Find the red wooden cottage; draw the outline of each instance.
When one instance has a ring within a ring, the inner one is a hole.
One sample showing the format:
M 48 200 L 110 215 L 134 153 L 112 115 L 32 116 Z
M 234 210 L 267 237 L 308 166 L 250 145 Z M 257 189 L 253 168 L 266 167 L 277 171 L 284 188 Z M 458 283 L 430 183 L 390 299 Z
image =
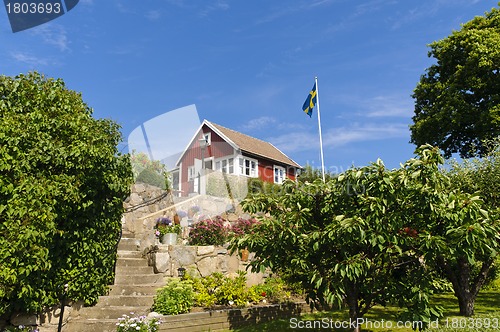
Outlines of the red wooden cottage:
M 205 193 L 203 180 L 199 176 L 211 171 L 217 171 L 238 176 L 259 178 L 264 181 L 281 184 L 285 178 L 296 180 L 297 171 L 302 167 L 270 143 L 235 131 L 208 121 L 204 120 L 186 148 L 179 157 L 174 174 L 174 188 L 180 191 L 182 196 L 186 196 L 192 193 Z

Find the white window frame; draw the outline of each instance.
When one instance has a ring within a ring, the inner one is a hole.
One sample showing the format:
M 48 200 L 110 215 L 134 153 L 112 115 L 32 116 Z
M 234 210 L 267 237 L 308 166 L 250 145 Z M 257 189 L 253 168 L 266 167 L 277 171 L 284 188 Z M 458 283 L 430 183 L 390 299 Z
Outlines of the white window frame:
M 204 164 L 205 162 L 204 168 L 209 170 L 213 170 L 215 165 L 214 164 L 214 158 L 212 157 L 207 157 L 209 158 L 204 158 Z M 212 167 L 207 167 L 207 163 L 208 163 L 211 162 Z
M 285 168 L 281 166 L 274 165 L 273 170 L 273 175 L 274 183 L 278 184 L 282 184 L 283 182 L 286 178 L 287 177 Z
M 240 156 L 238 159 L 238 173 L 241 175 L 249 177 L 256 178 L 258 177 L 258 160 L 251 158 Z M 249 174 L 247 174 L 247 169 L 248 171 Z
M 229 157 L 227 155 L 226 157 L 219 159 L 215 162 L 215 170 L 228 174 L 236 174 L 235 171 L 235 158 L 232 156 Z
M 206 132 L 208 133 L 203 133 L 203 138 L 205 139 L 206 143 L 207 146 L 211 145 L 211 132 Z
M 193 166 L 188 166 L 187 169 L 188 177 L 188 181 L 189 181 L 193 180 L 196 176 L 195 171 L 195 167 Z

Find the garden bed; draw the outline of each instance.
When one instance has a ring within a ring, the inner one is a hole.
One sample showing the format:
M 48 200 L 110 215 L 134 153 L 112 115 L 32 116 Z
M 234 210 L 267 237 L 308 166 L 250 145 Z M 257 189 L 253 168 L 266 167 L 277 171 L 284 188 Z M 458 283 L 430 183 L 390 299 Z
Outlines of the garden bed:
M 276 320 L 299 316 L 304 313 L 310 312 L 309 306 L 304 302 L 288 302 L 288 303 L 264 305 L 257 305 L 244 308 L 232 308 L 208 309 L 198 308 L 191 313 L 165 316 L 160 316 L 162 323 L 159 327 L 159 331 L 191 332 L 224 330 Z

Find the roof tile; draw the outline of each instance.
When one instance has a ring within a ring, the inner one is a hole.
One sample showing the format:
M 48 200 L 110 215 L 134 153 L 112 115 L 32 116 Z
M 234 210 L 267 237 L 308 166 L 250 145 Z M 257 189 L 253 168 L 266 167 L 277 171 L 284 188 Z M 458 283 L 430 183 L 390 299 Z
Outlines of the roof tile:
M 212 122 L 209 123 L 212 125 L 235 144 L 243 151 L 251 154 L 263 157 L 269 159 L 277 161 L 284 164 L 300 168 L 302 167 L 294 161 L 269 142 L 264 141 L 219 125 Z

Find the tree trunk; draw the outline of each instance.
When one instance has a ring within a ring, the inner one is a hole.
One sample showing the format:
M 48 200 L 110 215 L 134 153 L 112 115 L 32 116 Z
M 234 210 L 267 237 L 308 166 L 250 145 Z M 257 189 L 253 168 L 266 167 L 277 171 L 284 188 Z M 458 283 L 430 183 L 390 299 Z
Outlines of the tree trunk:
M 462 316 L 469 317 L 473 315 L 474 313 L 475 296 L 473 296 L 469 293 L 462 292 L 458 294 L 456 293 L 458 300 L 459 304 L 460 314 Z
M 361 332 L 361 326 L 357 326 L 358 319 L 361 318 L 360 314 L 360 310 L 358 302 L 358 298 L 359 292 L 355 283 L 347 281 L 346 284 L 346 301 L 349 308 L 349 315 L 351 327 L 353 328 L 353 332 Z
M 481 269 L 473 281 L 471 275 L 472 269 L 465 257 L 461 257 L 457 261 L 456 265 L 452 267 L 451 265 L 443 260 L 441 262 L 448 279 L 452 282 L 453 288 L 459 304 L 460 316 L 471 317 L 474 313 L 474 306 L 477 295 L 485 282 L 493 261 L 489 260 L 483 263 Z

